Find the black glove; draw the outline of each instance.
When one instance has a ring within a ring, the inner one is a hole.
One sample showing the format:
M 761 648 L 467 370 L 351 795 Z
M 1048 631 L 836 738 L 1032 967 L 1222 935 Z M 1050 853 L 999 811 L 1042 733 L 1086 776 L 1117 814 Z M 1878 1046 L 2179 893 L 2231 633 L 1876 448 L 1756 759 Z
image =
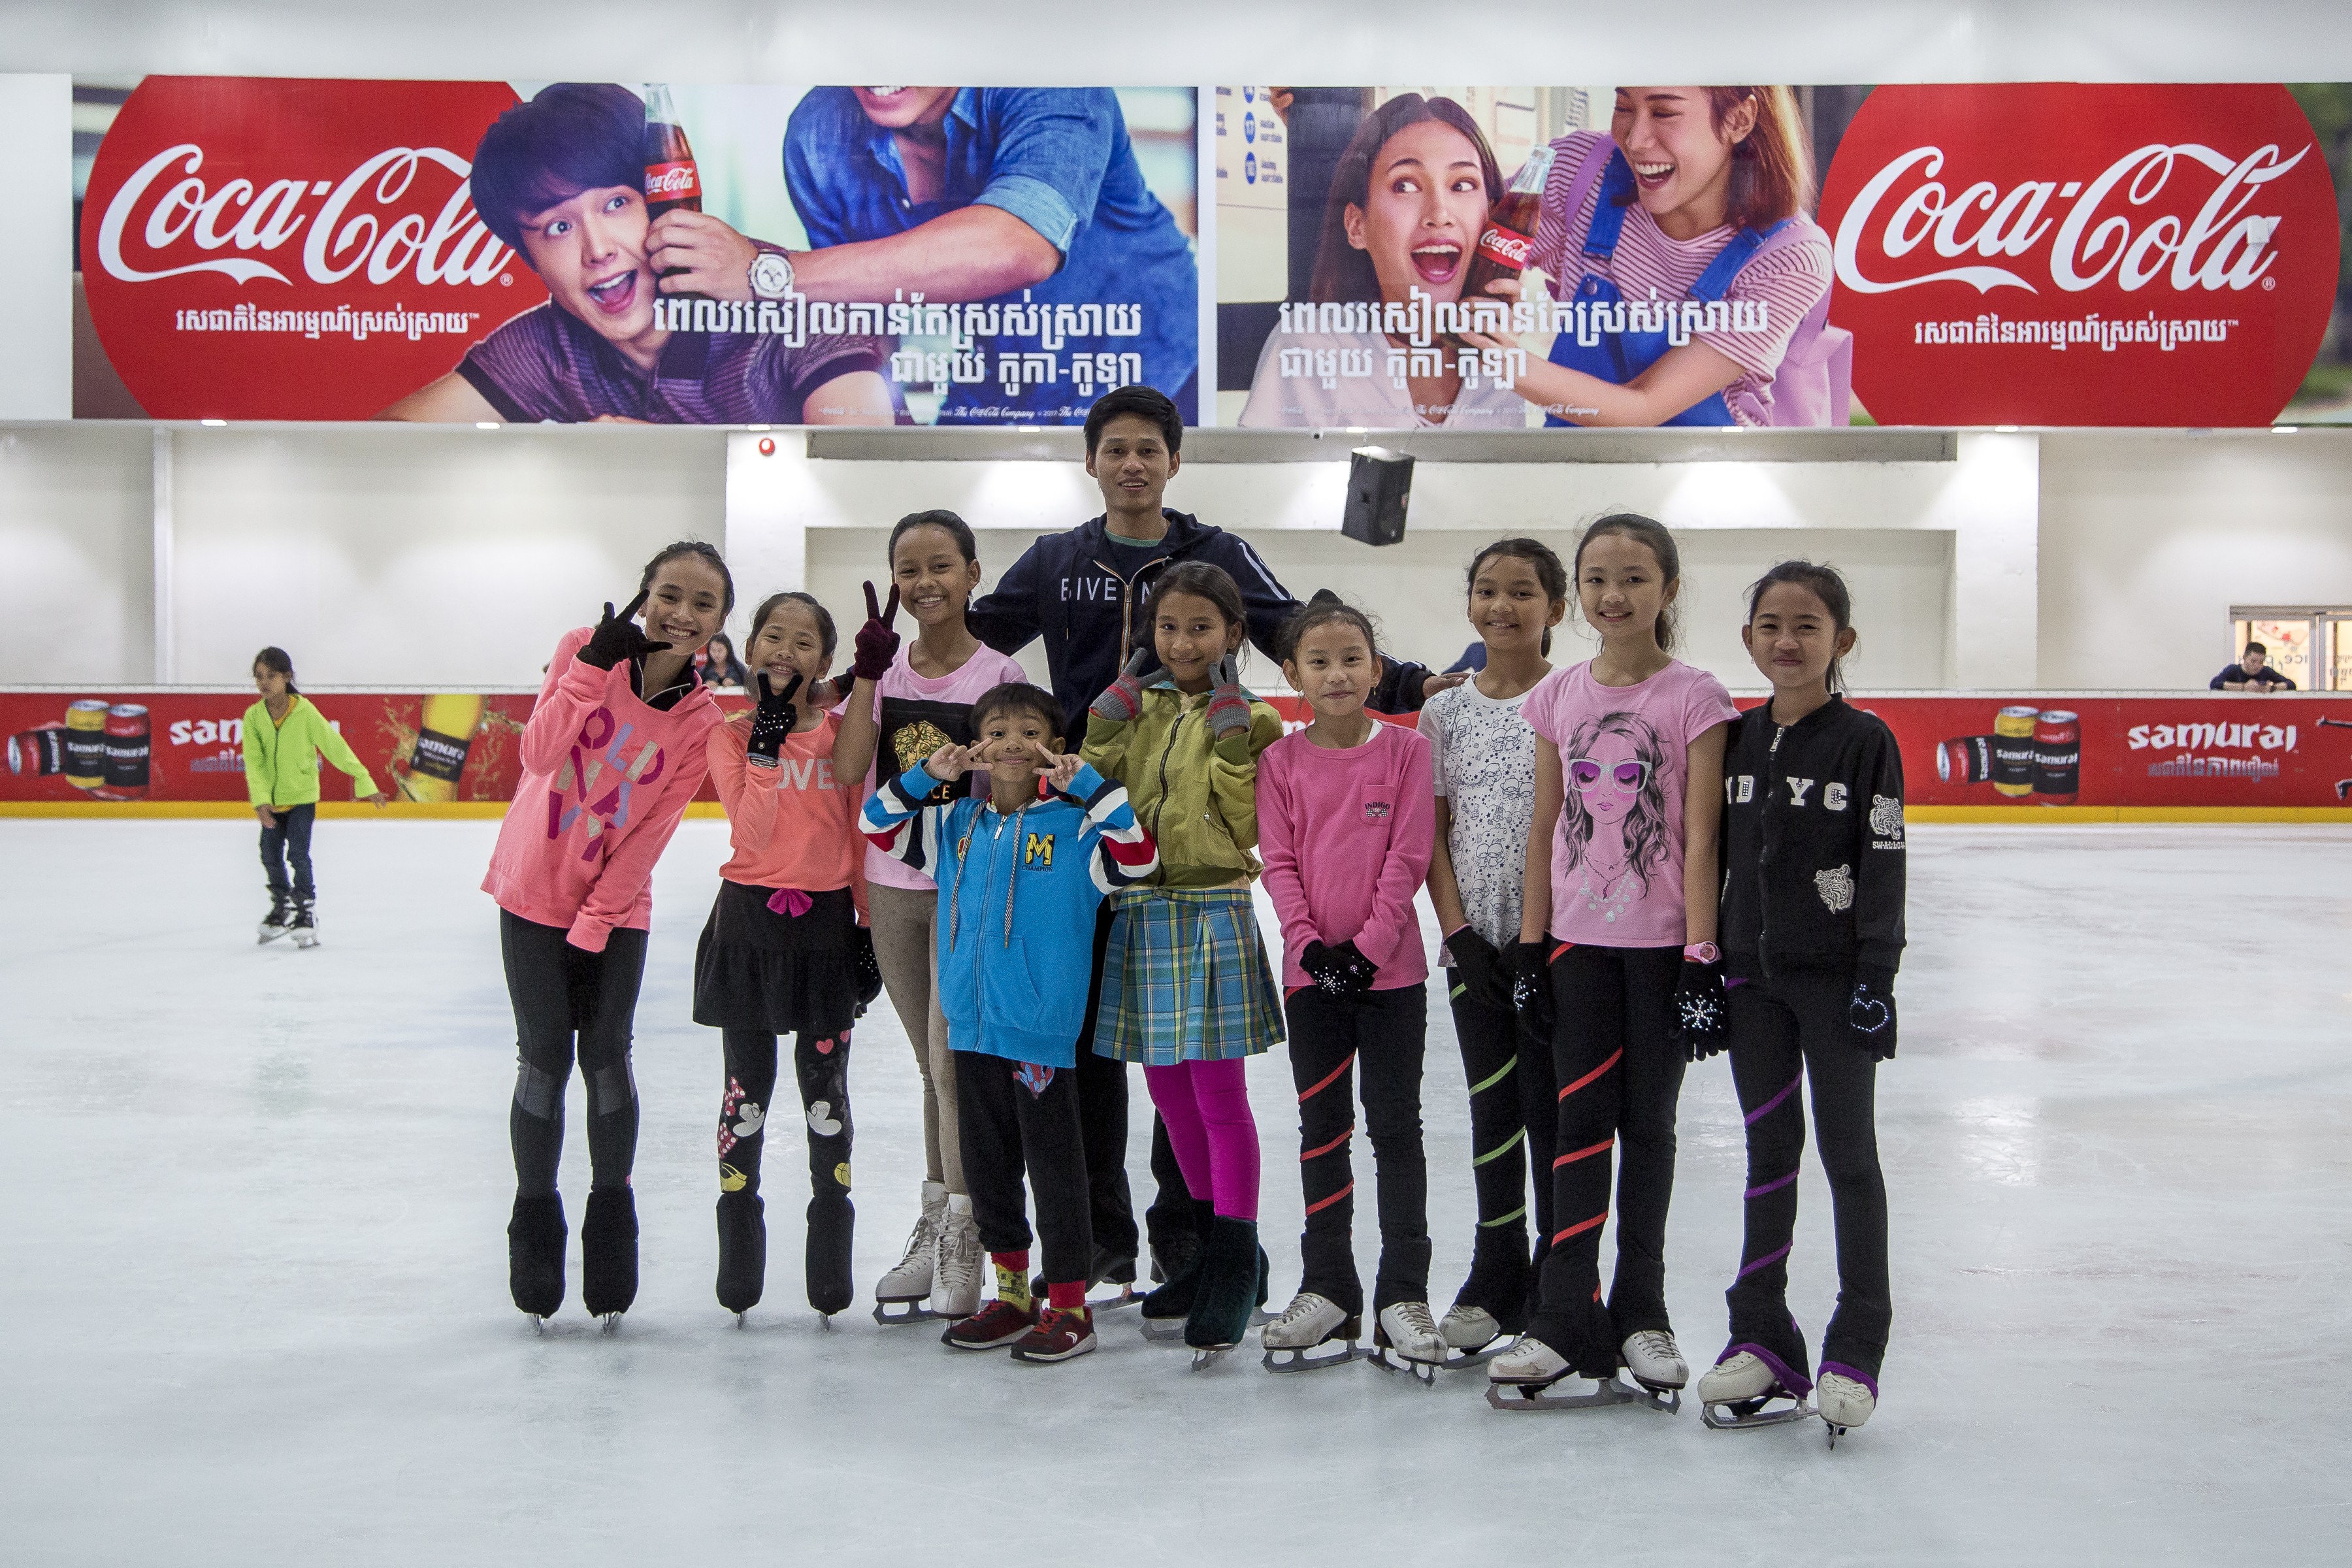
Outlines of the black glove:
M 1673 1000 L 1672 1027 L 1689 1061 L 1699 1061 L 1722 1050 L 1729 1044 L 1725 968 L 1720 960 L 1708 963 L 1685 955 L 1681 966 L 1680 980 Z
M 1897 1022 L 1895 1004 L 1892 992 L 1894 971 L 1873 967 L 1858 968 L 1846 1017 L 1853 1043 L 1880 1061 L 1891 1059 L 1896 1051 Z
M 755 676 L 759 699 L 747 743 L 747 753 L 751 760 L 774 766 L 782 746 L 797 723 L 797 710 L 793 700 L 802 689 L 803 678 L 796 671 L 780 691 L 773 688 L 768 673 L 763 669 Z
M 883 990 L 883 978 L 875 952 L 870 927 L 860 925 L 854 928 L 852 958 L 856 980 L 858 1012 L 861 1016 Z
M 1549 978 L 1547 954 L 1548 942 L 1533 942 L 1520 941 L 1512 946 L 1510 957 L 1512 975 L 1511 999 L 1520 1037 L 1549 1054 L 1556 1022 L 1556 1005 Z
M 1507 972 L 1502 954 L 1471 926 L 1465 925 L 1445 937 L 1445 951 L 1453 960 L 1457 981 L 1467 998 L 1488 1008 L 1505 1011 L 1513 1009 L 1511 977 Z
M 1310 942 L 1301 955 L 1300 963 L 1318 990 L 1328 995 L 1344 999 L 1369 993 L 1378 967 L 1363 955 L 1351 940 L 1331 948 L 1318 942 Z
M 900 593 L 895 583 L 890 590 L 887 608 L 878 602 L 871 582 L 864 584 L 868 619 L 855 636 L 852 678 L 878 681 L 889 669 L 901 641 L 893 623 L 900 604 Z
M 581 662 L 609 671 L 625 660 L 632 660 L 652 652 L 670 648 L 670 643 L 651 641 L 635 623 L 635 617 L 646 602 L 648 592 L 643 589 L 617 616 L 610 602 L 604 605 L 604 616 L 589 641 L 579 649 L 576 656 Z

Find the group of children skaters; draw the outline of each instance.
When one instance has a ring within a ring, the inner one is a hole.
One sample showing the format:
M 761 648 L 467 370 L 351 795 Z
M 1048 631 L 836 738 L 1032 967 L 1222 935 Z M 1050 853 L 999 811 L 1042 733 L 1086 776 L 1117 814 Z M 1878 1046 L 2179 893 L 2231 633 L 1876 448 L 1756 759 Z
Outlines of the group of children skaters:
M 971 531 L 950 512 L 919 512 L 893 531 L 888 603 L 873 591 L 842 681 L 833 617 L 807 594 L 776 594 L 757 608 L 746 650 L 757 706 L 724 721 L 690 664 L 734 605 L 726 565 L 708 545 L 677 544 L 650 562 L 633 604 L 562 639 L 523 742 L 523 780 L 489 868 L 521 1057 L 510 1119 L 519 1190 L 508 1234 L 515 1304 L 541 1320 L 562 1302 L 566 1228 L 554 1175 L 572 1061 L 586 1080 L 593 1184 L 582 1228 L 583 1304 L 610 1325 L 635 1300 L 636 1222 L 628 1183 L 637 1116 L 627 1041 L 645 947 L 647 873 L 706 773 L 730 816 L 731 854 L 696 955 L 695 1019 L 722 1031 L 718 1298 L 739 1315 L 760 1300 L 765 1263 L 760 1161 L 783 1035 L 790 1032 L 810 1156 L 806 1278 L 811 1305 L 830 1315 L 852 1302 L 848 1062 L 854 1018 L 887 987 L 921 1068 L 927 1172 L 915 1237 L 876 1291 L 883 1321 L 943 1318 L 948 1346 L 1058 1363 L 1096 1348 L 1094 1286 L 1133 1279 L 1133 1234 L 1107 1247 L 1081 1072 L 1089 1060 L 1139 1063 L 1190 1206 L 1192 1236 L 1141 1303 L 1147 1334 L 1181 1338 L 1205 1365 L 1259 1321 L 1270 1369 L 1331 1365 L 1358 1356 L 1366 1307 L 1351 1246 L 1356 1101 L 1371 1143 L 1381 1243 L 1371 1300 L 1373 1360 L 1417 1372 L 1484 1363 L 1499 1408 L 1671 1401 L 1689 1381 L 1664 1303 L 1663 1248 L 1685 1066 L 1728 1048 L 1749 1144 L 1744 1241 L 1725 1351 L 1696 1389 L 1716 1426 L 1823 1415 L 1836 1432 L 1868 1417 L 1889 1320 L 1885 1200 L 1871 1118 L 1875 1062 L 1893 1055 L 1905 863 L 1900 759 L 1885 725 L 1838 697 L 1838 660 L 1855 641 L 1846 588 L 1832 569 L 1786 562 L 1750 590 L 1745 641 L 1773 697 L 1742 715 L 1716 679 L 1672 658 L 1679 559 L 1664 527 L 1628 513 L 1592 523 L 1568 565 L 1535 540 L 1499 540 L 1470 563 L 1467 613 L 1486 656 L 1474 680 L 1433 693 L 1412 728 L 1367 710 L 1388 665 L 1362 613 L 1326 595 L 1293 613 L 1282 638 L 1284 677 L 1309 711 L 1294 733 L 1241 682 L 1253 609 L 1231 572 L 1189 559 L 1154 574 L 1113 679 L 1084 710 L 1084 724 L 966 623 L 981 572 Z M 1420 1103 L 1428 967 L 1413 898 L 1426 885 L 1444 934 L 1442 962 L 1469 1090 L 1477 1220 L 1470 1276 L 1441 1321 L 1433 1312 Z M 1304 1225 L 1298 1290 L 1269 1321 L 1270 1264 L 1258 1238 L 1259 1147 L 1243 1064 L 1286 1040 L 1298 1100 Z M 1835 1209 L 1841 1292 L 1816 1371 L 1785 1300 L 1807 1079 Z M 1556 670 L 1547 656 L 1571 604 L 1600 639 L 1590 661 Z M 1262 879 L 1282 928 L 1278 985 L 1252 906 Z M 1604 1295 L 1598 1244 L 1613 1213 L 1618 1262 Z

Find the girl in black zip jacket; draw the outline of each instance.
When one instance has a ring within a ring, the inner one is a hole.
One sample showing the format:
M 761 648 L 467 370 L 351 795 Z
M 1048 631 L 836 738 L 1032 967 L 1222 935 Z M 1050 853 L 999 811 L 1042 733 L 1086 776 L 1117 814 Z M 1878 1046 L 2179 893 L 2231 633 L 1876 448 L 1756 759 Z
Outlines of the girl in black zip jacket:
M 1873 1410 L 1890 1316 L 1885 1188 L 1876 1152 L 1873 1105 L 1875 1065 L 1895 1052 L 1895 973 L 1905 942 L 1906 845 L 1900 752 L 1885 724 L 1839 697 L 1838 660 L 1854 646 L 1848 589 L 1833 568 L 1790 561 L 1774 567 L 1752 587 L 1745 641 L 1775 695 L 1733 724 L 1726 755 L 1720 942 L 1727 965 L 1729 1052 L 1747 1131 L 1748 1163 L 1742 1263 L 1729 1291 L 1730 1343 L 1697 1388 L 1713 1425 L 1721 1405 L 1732 1425 L 1803 1415 L 1809 1390 L 1835 1433 L 1863 1423 Z M 1824 1336 L 1817 1392 L 1785 1293 L 1805 1127 L 1800 1080 L 1808 1078 L 1820 1155 L 1832 1188 L 1840 1280 L 1839 1304 Z

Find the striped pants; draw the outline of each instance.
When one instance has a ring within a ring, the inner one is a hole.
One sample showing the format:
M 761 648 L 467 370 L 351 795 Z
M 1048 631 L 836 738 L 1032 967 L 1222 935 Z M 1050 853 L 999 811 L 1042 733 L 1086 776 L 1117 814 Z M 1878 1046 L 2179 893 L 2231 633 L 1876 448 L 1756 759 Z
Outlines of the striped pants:
M 1822 1342 L 1822 1360 L 1878 1375 L 1891 1320 L 1886 1195 L 1874 1133 L 1875 1058 L 1851 1040 L 1845 1021 L 1851 983 L 1844 977 L 1789 973 L 1768 982 L 1734 982 L 1728 994 L 1731 1065 L 1746 1126 L 1748 1167 L 1741 1268 L 1727 1293 L 1732 1342 L 1761 1344 L 1801 1373 L 1805 1351 L 1786 1303 L 1787 1268 L 1798 1208 L 1798 1176 L 1807 1133 L 1802 1079 L 1809 1079 L 1815 1137 L 1832 1194 L 1840 1286 L 1838 1306 Z
M 1556 943 L 1549 971 L 1558 1016 L 1553 1039 L 1557 1131 L 1551 1173 L 1553 1232 L 1539 1273 L 1539 1309 L 1528 1330 L 1586 1376 L 1613 1372 L 1622 1340 L 1642 1329 L 1671 1329 L 1664 1295 L 1663 1247 L 1675 1172 L 1676 1106 L 1686 1063 L 1683 1047 L 1673 1038 L 1671 1007 L 1682 962 L 1679 948 L 1625 948 Z M 1610 1216 L 1612 1164 L 1616 1164 L 1617 1264 L 1604 1306 L 1599 1278 L 1600 1231 Z
M 1353 1177 L 1350 1157 L 1359 1068 L 1367 1128 L 1375 1161 L 1381 1245 L 1372 1310 L 1403 1300 L 1425 1300 L 1432 1250 L 1426 1218 L 1426 1169 L 1419 1108 L 1426 1023 L 1426 987 L 1415 984 L 1344 999 L 1330 997 L 1307 985 L 1286 998 L 1289 1053 L 1299 1100 L 1302 1184 L 1306 1206 L 1301 1289 L 1322 1295 L 1352 1315 L 1363 1312 L 1363 1293 L 1352 1250 Z
M 1556 1105 L 1550 1061 L 1522 1051 L 1514 1013 L 1489 1007 L 1460 990 L 1450 971 L 1451 1009 L 1467 1081 L 1477 1223 L 1472 1273 L 1456 1303 L 1482 1307 L 1509 1322 L 1517 1322 L 1532 1285 L 1530 1257 L 1538 1264 L 1549 1236 Z M 1537 1240 L 1531 1256 L 1528 1239 L 1530 1213 Z M 1529 1169 L 1536 1173 L 1530 1203 Z

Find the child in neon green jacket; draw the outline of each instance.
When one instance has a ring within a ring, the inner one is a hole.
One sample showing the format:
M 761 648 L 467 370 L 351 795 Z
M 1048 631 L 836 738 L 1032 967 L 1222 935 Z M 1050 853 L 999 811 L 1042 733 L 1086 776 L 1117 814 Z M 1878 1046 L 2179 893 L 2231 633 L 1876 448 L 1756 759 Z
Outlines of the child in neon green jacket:
M 316 707 L 295 689 L 289 656 L 273 646 L 257 654 L 252 670 L 260 699 L 243 716 L 242 737 L 249 797 L 262 826 L 260 849 L 273 905 L 257 930 L 262 943 L 292 932 L 299 948 L 317 945 L 310 839 L 320 793 L 318 757 L 321 753 L 353 779 L 354 795 L 382 809 L 389 798 L 377 788 L 364 765 Z

